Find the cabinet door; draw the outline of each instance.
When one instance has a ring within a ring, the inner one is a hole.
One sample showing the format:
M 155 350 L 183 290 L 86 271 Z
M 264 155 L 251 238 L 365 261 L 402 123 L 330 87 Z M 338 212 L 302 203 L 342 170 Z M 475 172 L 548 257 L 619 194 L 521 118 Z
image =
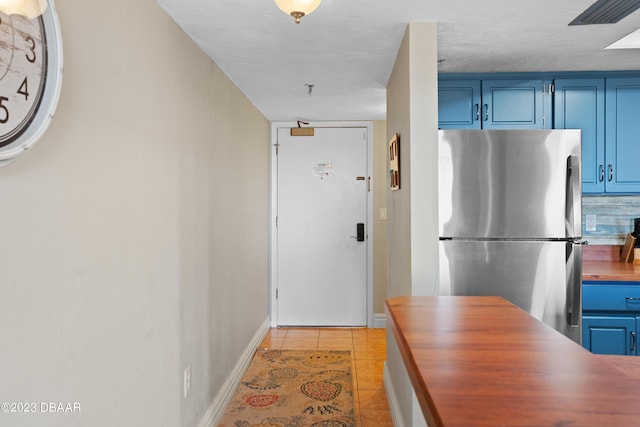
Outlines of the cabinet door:
M 440 129 L 481 129 L 480 114 L 480 80 L 440 80 L 438 88 L 438 125 Z
M 629 193 L 635 193 L 640 192 L 640 151 L 638 141 L 638 135 L 640 135 L 640 115 L 638 111 L 640 104 L 640 78 L 613 78 L 606 80 L 606 145 L 605 188 L 606 192 Z
M 636 317 L 593 316 L 589 315 L 584 315 L 582 321 L 582 343 L 584 347 L 593 353 L 602 354 L 629 355 L 637 355 Z
M 554 108 L 554 128 L 561 129 L 582 129 L 582 193 L 604 193 L 605 163 L 605 112 L 604 79 L 557 79 L 555 83 Z
M 543 88 L 543 80 L 482 80 L 482 127 L 486 129 L 544 129 Z

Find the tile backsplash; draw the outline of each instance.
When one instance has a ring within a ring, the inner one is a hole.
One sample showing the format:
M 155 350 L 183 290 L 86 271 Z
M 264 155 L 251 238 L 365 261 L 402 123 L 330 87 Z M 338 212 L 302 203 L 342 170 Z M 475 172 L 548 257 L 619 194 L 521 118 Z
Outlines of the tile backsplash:
M 582 229 L 584 240 L 588 240 L 589 244 L 602 245 L 620 245 L 624 244 L 627 233 L 633 231 L 634 218 L 640 218 L 640 196 L 588 196 L 584 195 L 582 201 Z M 596 231 L 586 231 L 586 214 L 592 214 L 596 216 Z

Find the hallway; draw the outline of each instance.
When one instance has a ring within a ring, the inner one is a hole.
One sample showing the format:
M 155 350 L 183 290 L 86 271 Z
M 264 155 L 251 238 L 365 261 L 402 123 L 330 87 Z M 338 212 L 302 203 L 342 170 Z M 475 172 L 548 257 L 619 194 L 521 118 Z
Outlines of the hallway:
M 386 357 L 386 329 L 348 328 L 275 328 L 270 330 L 261 344 L 261 348 L 280 349 L 329 350 L 350 350 L 352 354 L 352 367 L 354 382 L 354 405 L 357 427 L 378 427 L 393 426 L 383 383 L 383 370 Z

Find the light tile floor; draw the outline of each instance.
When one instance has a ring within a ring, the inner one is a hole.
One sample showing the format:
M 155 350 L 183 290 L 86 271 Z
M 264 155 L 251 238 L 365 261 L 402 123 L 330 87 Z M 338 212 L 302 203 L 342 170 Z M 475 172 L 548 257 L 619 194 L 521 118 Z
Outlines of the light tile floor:
M 357 427 L 393 427 L 383 382 L 383 369 L 386 356 L 386 329 L 350 328 L 275 328 L 270 330 L 261 344 L 261 348 L 279 349 L 324 350 L 350 350 L 352 354 L 352 369 L 354 381 L 354 402 Z

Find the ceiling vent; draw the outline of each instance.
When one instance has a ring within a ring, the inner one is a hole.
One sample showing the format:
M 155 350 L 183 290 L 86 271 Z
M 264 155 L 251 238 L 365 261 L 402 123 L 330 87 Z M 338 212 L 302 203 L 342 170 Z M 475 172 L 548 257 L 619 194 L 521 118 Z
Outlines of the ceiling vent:
M 598 0 L 586 10 L 572 21 L 569 25 L 580 25 L 603 24 L 616 23 L 628 15 L 640 8 L 640 0 Z

